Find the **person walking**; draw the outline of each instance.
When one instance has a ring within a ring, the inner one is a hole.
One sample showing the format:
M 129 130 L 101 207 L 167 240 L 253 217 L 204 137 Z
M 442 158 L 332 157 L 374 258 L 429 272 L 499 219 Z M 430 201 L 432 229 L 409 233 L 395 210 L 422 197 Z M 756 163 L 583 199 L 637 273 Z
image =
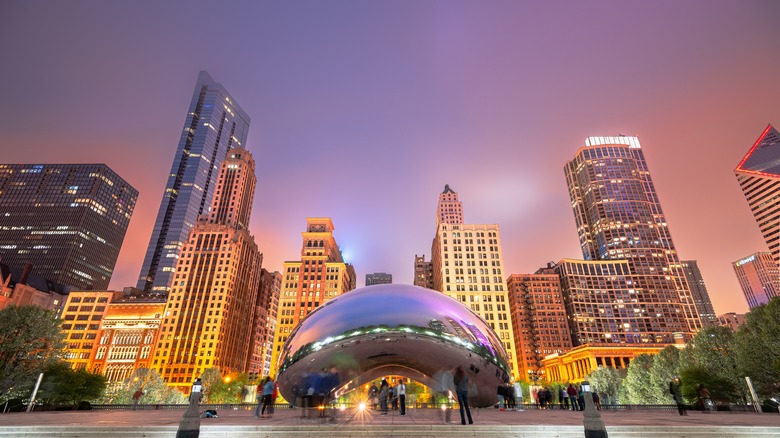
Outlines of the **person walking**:
M 522 398 L 523 394 L 522 389 L 522 387 L 520 383 L 516 381 L 513 385 L 513 394 L 515 399 L 516 409 L 518 411 L 524 411 L 522 404 L 523 403 Z
M 378 393 L 380 407 L 381 413 L 380 415 L 385 416 L 388 414 L 388 406 L 389 386 L 387 380 L 383 378 L 380 385 Z
M 401 379 L 400 377 L 399 382 L 396 386 L 396 396 L 398 397 L 400 408 L 400 416 L 406 416 L 406 390 L 407 388 L 402 377 Z
M 673 398 L 677 406 L 679 415 L 683 416 L 687 414 L 686 409 L 683 398 L 681 392 L 681 381 L 679 377 L 675 377 L 669 384 L 669 391 Z
M 275 386 L 275 383 L 270 376 L 265 379 L 262 389 L 262 408 L 260 414 L 260 418 L 271 418 L 273 414 L 272 402 L 273 404 L 272 398 Z M 269 414 L 265 415 L 266 411 Z
M 458 366 L 454 374 L 453 381 L 456 387 L 456 392 L 460 410 L 461 424 L 466 425 L 466 418 L 464 415 L 464 408 L 465 410 L 465 414 L 468 419 L 468 424 L 473 424 L 472 418 L 468 403 L 468 379 L 462 367 Z
M 260 418 L 261 408 L 262 404 L 263 382 L 265 381 L 262 381 L 257 385 L 256 390 L 256 396 L 257 404 L 256 409 L 254 414 L 254 418 Z

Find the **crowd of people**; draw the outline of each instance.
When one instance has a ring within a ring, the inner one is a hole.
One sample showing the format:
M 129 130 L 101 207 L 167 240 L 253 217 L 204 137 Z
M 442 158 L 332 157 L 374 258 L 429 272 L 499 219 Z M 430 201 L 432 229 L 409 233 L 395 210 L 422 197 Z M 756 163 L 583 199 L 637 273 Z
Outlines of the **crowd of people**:
M 399 415 L 406 416 L 406 403 L 407 387 L 403 378 L 399 379 L 396 385 L 391 386 L 385 377 L 382 379 L 378 388 L 375 384 L 372 384 L 368 391 L 369 403 L 374 406 L 374 409 L 380 411 L 380 415 L 384 416 L 388 415 L 389 410 L 399 410 Z

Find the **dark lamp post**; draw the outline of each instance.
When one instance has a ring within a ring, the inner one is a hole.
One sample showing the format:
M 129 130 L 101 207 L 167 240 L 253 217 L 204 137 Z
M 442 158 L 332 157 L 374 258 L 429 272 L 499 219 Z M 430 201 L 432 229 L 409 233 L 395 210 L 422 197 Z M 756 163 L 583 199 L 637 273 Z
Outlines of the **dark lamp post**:
M 199 410 L 199 402 L 202 391 L 202 383 L 200 378 L 197 378 L 193 384 L 190 396 L 190 402 L 188 407 L 184 414 L 179 426 L 177 433 L 176 438 L 198 438 L 199 436 L 200 419 Z
M 603 420 L 595 407 L 589 381 L 583 381 L 581 385 L 582 385 L 583 396 L 585 399 L 584 424 L 584 432 L 585 438 L 609 438 Z

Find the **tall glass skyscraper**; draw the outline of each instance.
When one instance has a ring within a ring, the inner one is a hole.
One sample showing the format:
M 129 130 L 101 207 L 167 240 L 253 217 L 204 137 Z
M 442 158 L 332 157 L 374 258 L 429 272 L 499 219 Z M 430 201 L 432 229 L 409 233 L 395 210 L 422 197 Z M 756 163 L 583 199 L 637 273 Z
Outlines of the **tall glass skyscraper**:
M 200 215 L 207 214 L 214 194 L 219 167 L 231 148 L 243 148 L 246 142 L 250 121 L 248 116 L 221 84 L 215 81 L 203 70 L 199 75 L 185 121 L 183 129 L 137 284 L 138 289 L 166 293 L 171 289 L 176 263 L 190 230 Z
M 673 343 L 677 332 L 690 334 L 700 327 L 701 323 L 654 187 L 638 138 L 619 136 L 615 137 L 590 137 L 564 169 L 585 262 L 569 261 L 556 268 L 560 274 L 575 345 L 586 343 Z M 609 287 L 590 282 L 588 278 L 605 276 Z
M 0 164 L 0 261 L 10 267 L 21 269 L 27 262 L 33 265 L 32 272 L 50 281 L 84 290 L 103 290 L 107 288 L 139 193 L 105 164 Z
M 735 173 L 741 188 L 776 264 L 780 264 L 780 133 L 770 124 L 762 133 L 735 169 Z

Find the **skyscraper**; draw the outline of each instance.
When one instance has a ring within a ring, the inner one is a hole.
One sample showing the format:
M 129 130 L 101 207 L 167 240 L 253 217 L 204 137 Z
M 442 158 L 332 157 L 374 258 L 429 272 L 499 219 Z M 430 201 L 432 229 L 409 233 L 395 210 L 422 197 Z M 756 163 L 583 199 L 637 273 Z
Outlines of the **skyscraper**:
M 366 274 L 365 285 L 368 286 L 380 284 L 392 284 L 392 274 L 382 273 L 374 273 L 370 274 Z
M 251 355 L 254 319 L 260 278 L 262 255 L 247 228 L 249 222 L 256 181 L 254 160 L 248 151 L 236 148 L 221 164 L 215 186 L 215 195 L 208 214 L 202 215 L 190 232 L 177 263 L 174 280 L 168 298 L 152 367 L 157 369 L 168 384 L 187 392 L 190 388 L 191 382 L 209 368 L 216 367 L 223 371 L 246 371 Z
M 683 260 L 681 262 L 684 274 L 687 280 L 702 326 L 714 326 L 718 325 L 718 320 L 701 273 L 699 269 L 697 261 L 693 260 Z
M 217 176 L 220 166 L 231 148 L 244 148 L 251 120 L 221 84 L 214 81 L 204 70 L 199 75 L 185 121 L 183 129 L 142 266 L 137 288 L 148 291 L 168 292 L 175 275 L 175 267 L 190 230 L 200 215 L 207 214 L 214 194 Z
M 271 375 L 275 373 L 281 349 L 293 330 L 307 315 L 332 298 L 355 289 L 356 285 L 356 275 L 353 265 L 344 262 L 338 246 L 333 236 L 334 227 L 330 218 L 307 218 L 306 231 L 302 232 L 303 241 L 300 261 L 284 261 L 284 274 L 280 298 L 271 368 Z
M 464 224 L 462 205 L 456 192 L 447 185 L 439 196 L 436 219 L 437 229 L 432 245 L 433 288 L 459 301 L 479 314 L 495 331 L 507 350 L 513 375 L 519 379 L 518 363 L 515 353 L 515 344 L 510 323 L 510 312 L 507 287 L 502 273 L 503 262 L 500 232 L 497 224 Z
M 777 194 L 780 189 L 780 134 L 772 125 L 768 125 L 735 169 L 735 173 L 740 186 L 776 264 L 780 264 L 780 207 L 780 199 Z
M 591 137 L 564 168 L 583 254 L 585 261 L 564 260 L 555 267 L 561 278 L 575 346 L 586 343 L 674 343 L 675 333 L 681 332 L 689 335 L 701 326 L 700 321 L 645 160 L 638 138 L 620 136 L 616 137 Z
M 139 193 L 105 164 L 0 164 L 0 261 L 12 268 L 21 269 L 28 263 L 32 264 L 32 273 L 53 282 L 83 290 L 107 289 Z
M 732 264 L 737 277 L 748 304 L 751 309 L 760 305 L 768 303 L 772 298 L 777 297 L 780 290 L 780 270 L 775 262 L 773 258 L 773 254 L 766 252 L 759 252 L 737 261 Z
M 433 289 L 433 266 L 431 261 L 425 261 L 425 256 L 419 256 L 415 255 L 415 267 L 413 284 L 424 288 Z

